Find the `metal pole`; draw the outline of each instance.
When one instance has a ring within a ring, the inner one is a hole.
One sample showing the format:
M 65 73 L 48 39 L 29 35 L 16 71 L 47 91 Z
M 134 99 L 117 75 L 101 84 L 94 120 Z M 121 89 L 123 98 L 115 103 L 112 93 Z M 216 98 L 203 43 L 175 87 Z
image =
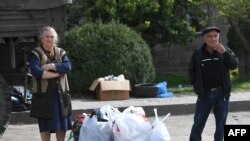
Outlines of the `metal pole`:
M 24 52 L 24 69 L 25 67 L 24 72 L 24 93 L 23 102 L 26 103 L 27 101 L 26 102 L 27 99 L 26 97 L 27 93 L 26 95 L 27 91 L 27 63 L 26 65 L 27 57 L 26 50 L 27 49 L 23 48 Z
M 10 65 L 11 69 L 16 69 L 16 65 L 15 54 L 15 48 L 13 40 L 13 38 L 10 38 L 10 61 L 11 59 L 10 63 L 12 63 Z

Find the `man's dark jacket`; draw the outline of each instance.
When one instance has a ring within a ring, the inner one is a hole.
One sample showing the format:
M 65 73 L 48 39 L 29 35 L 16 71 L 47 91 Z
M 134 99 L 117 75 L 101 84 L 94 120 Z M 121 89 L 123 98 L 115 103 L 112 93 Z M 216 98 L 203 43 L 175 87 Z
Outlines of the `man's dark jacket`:
M 205 96 L 205 89 L 204 87 L 202 73 L 201 68 L 201 64 L 202 50 L 205 49 L 206 45 L 207 44 L 203 44 L 200 48 L 195 49 L 195 51 L 194 51 L 189 64 L 189 75 L 191 83 L 193 86 L 195 92 L 198 96 L 199 99 L 203 99 Z M 224 92 L 224 96 L 225 98 L 229 98 L 230 96 L 231 88 L 230 79 L 229 70 L 236 69 L 239 63 L 239 61 L 237 57 L 235 55 L 230 48 L 224 47 L 226 48 L 226 52 L 221 55 L 220 56 L 220 67 L 222 78 L 222 85 Z

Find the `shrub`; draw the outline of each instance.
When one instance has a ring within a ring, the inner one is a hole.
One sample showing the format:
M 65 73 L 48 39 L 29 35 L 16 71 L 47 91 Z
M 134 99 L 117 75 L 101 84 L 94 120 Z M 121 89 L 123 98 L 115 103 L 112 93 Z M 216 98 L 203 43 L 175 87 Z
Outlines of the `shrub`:
M 71 75 L 69 76 L 70 80 L 71 90 L 76 93 L 86 92 L 93 81 L 94 80 L 99 77 L 102 77 L 113 74 L 112 75 L 116 76 L 120 74 L 124 74 L 125 78 L 130 80 L 131 84 L 140 83 L 151 81 L 154 79 L 155 75 L 150 49 L 141 36 L 130 28 L 125 25 L 113 21 L 107 24 L 104 24 L 100 22 L 94 23 L 88 23 L 84 25 L 75 27 L 73 28 L 65 34 L 65 42 L 64 47 L 68 52 L 71 59 L 73 65 L 73 69 Z
M 181 0 L 93 0 L 75 0 L 75 3 L 71 6 L 67 7 L 69 16 L 68 25 L 69 29 L 74 25 L 81 24 L 90 21 L 95 21 L 101 19 L 105 23 L 109 22 L 113 20 L 118 20 L 122 23 L 127 25 L 137 31 L 141 33 L 145 41 L 152 47 L 158 43 L 163 44 L 169 44 L 174 43 L 183 44 L 188 43 L 194 39 L 195 28 L 199 28 L 202 26 L 200 22 L 202 18 L 206 18 L 206 13 L 201 9 L 197 2 L 193 1 Z

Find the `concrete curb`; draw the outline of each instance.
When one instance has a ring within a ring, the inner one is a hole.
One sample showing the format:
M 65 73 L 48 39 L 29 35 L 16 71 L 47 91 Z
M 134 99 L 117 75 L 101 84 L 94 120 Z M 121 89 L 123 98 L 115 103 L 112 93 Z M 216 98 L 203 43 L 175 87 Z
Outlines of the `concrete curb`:
M 171 113 L 171 115 L 178 115 L 193 114 L 195 109 L 195 103 L 191 103 L 189 104 L 180 104 L 160 105 L 148 105 L 150 106 L 144 105 L 146 106 L 141 105 L 143 108 L 147 116 L 149 117 L 154 115 L 153 109 L 156 108 L 158 109 L 158 115 L 161 116 Z M 26 111 L 22 112 L 13 112 L 11 116 L 10 123 L 11 124 L 32 124 L 37 122 L 38 121 L 34 118 L 31 118 L 29 115 L 29 111 Z M 250 100 L 247 100 L 243 101 L 231 101 L 229 104 L 229 110 L 230 112 L 241 111 L 250 111 Z M 73 116 L 71 117 L 75 117 L 77 114 L 84 113 L 90 113 L 96 108 L 87 108 L 85 109 L 73 109 Z M 126 106 L 120 106 L 122 107 L 116 107 L 121 111 L 128 107 Z

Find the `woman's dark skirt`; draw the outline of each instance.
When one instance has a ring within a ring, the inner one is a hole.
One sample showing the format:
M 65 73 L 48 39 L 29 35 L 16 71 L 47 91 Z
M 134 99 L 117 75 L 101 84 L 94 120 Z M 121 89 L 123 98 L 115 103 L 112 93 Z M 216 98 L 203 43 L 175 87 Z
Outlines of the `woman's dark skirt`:
M 72 123 L 71 116 L 70 114 L 64 118 L 62 118 L 61 113 L 60 107 L 59 94 L 56 89 L 55 89 L 52 95 L 52 97 L 53 105 L 52 103 L 53 109 L 53 115 L 52 119 L 45 119 L 39 118 L 38 121 L 39 128 L 40 132 L 46 132 L 48 131 L 52 133 L 55 133 L 55 131 L 60 130 L 66 131 L 71 129 L 72 127 Z

